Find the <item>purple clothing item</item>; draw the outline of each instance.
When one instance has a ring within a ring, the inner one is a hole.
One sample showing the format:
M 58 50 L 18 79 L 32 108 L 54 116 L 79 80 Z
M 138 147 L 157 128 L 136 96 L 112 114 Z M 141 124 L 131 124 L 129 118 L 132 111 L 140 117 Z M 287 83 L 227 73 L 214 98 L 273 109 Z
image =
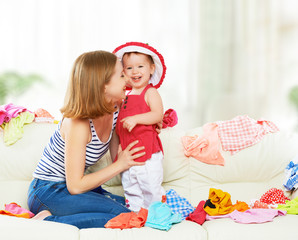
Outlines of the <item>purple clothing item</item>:
M 0 125 L 2 125 L 4 121 L 5 122 L 9 122 L 11 118 L 14 118 L 18 116 L 20 112 L 29 111 L 26 108 L 12 104 L 11 102 L 10 104 L 2 105 L 0 107 Z M 30 110 L 29 112 L 31 112 Z
M 206 216 L 206 220 L 209 220 L 223 218 L 228 218 L 228 217 L 239 223 L 261 223 L 273 221 L 273 218 L 277 216 L 282 216 L 286 215 L 286 211 L 283 211 L 275 209 L 249 209 L 244 212 L 240 212 L 236 210 L 235 210 L 231 213 L 225 215 L 221 215 L 211 216 L 207 214 Z

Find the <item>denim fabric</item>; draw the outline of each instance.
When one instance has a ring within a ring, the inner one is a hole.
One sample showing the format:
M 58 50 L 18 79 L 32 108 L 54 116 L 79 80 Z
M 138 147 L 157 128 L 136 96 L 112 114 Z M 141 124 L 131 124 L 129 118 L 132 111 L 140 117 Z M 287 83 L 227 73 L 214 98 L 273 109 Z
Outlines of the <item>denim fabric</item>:
M 35 179 L 31 183 L 28 192 L 28 205 L 30 210 L 35 214 L 43 210 L 48 210 L 53 214 L 44 220 L 70 224 L 76 226 L 81 229 L 82 228 L 103 227 L 108 221 L 121 213 L 130 212 L 130 210 L 126 208 L 124 198 L 110 193 L 100 187 L 85 193 L 75 195 L 71 195 L 68 191 L 66 186 L 66 182 L 57 182 Z

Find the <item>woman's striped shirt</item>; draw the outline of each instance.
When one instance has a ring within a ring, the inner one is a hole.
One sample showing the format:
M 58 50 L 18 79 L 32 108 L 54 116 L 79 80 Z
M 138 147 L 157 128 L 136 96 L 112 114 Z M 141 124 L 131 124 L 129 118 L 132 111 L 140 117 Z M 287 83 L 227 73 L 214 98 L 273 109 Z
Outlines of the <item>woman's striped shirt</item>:
M 65 142 L 60 133 L 60 131 L 61 121 L 56 129 L 45 148 L 41 158 L 33 174 L 33 177 L 44 180 L 57 181 L 65 181 L 65 164 L 64 160 L 65 150 Z M 95 164 L 108 150 L 110 141 L 114 130 L 116 125 L 118 114 L 118 110 L 114 114 L 112 129 L 110 136 L 107 142 L 103 143 L 98 137 L 95 130 L 94 125 L 91 119 L 89 119 L 92 136 L 91 140 L 86 146 L 85 169 L 90 166 Z

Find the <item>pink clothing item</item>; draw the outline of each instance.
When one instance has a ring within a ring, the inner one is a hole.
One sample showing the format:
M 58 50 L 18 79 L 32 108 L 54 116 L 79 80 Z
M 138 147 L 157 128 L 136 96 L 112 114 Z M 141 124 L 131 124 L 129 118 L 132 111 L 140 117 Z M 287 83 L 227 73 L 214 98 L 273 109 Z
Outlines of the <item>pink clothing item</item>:
M 5 204 L 5 210 L 0 210 L 0 214 L 5 215 L 20 217 L 25 218 L 31 218 L 35 215 L 33 213 L 28 210 L 23 208 L 16 203 L 12 203 L 8 204 Z
M 182 142 L 184 149 L 184 154 L 188 157 L 193 157 L 204 163 L 211 164 L 220 165 L 224 166 L 224 159 L 221 154 L 219 150 L 220 143 L 217 130 L 217 124 L 213 123 L 208 123 L 203 126 L 203 134 L 200 138 L 198 135 L 192 136 L 182 136 Z
M 236 210 L 231 213 L 224 215 L 211 216 L 207 214 L 206 219 L 206 220 L 210 220 L 222 218 L 230 218 L 234 220 L 235 222 L 248 224 L 249 223 L 261 223 L 273 221 L 273 217 L 274 218 L 278 216 L 282 216 L 286 215 L 286 211 L 277 210 L 273 209 L 250 209 L 244 212 L 240 212 Z
M 26 108 L 12 104 L 12 103 L 5 105 L 1 105 L 0 108 L 0 125 L 2 125 L 4 121 L 5 122 L 9 122 L 11 118 L 14 118 L 18 116 L 20 112 L 29 111 Z
M 172 127 L 176 125 L 178 122 L 178 117 L 176 111 L 172 109 L 169 109 L 164 113 L 163 122 L 162 128 Z
M 269 121 L 263 120 L 259 120 L 257 121 L 246 116 L 238 116 L 228 121 L 220 121 L 216 122 L 218 126 L 218 131 L 219 137 L 221 141 L 222 147 L 224 151 L 229 151 L 232 155 L 243 149 L 253 145 L 259 142 L 263 138 L 265 134 L 272 133 L 279 131 L 278 127 L 273 123 Z

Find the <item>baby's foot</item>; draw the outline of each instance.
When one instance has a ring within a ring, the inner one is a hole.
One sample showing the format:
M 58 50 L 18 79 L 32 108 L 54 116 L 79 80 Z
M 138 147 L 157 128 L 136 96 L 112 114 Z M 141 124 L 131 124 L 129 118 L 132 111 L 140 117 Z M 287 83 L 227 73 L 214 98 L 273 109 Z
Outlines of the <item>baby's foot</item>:
M 51 212 L 47 210 L 44 210 L 35 215 L 32 219 L 37 220 L 42 220 L 47 217 L 52 215 Z

